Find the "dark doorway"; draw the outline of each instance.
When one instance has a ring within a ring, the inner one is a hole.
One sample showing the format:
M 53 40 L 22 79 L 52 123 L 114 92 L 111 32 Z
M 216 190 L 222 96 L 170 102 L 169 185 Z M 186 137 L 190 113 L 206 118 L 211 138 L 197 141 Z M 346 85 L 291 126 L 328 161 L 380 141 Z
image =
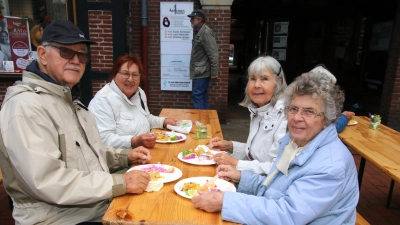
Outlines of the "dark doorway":
M 91 20 L 89 16 L 90 12 L 97 11 L 106 11 L 111 12 L 112 46 L 112 55 L 113 61 L 124 54 L 128 52 L 126 32 L 126 16 L 128 15 L 129 5 L 129 1 L 125 0 L 112 0 L 108 2 L 98 2 L 83 0 L 75 1 L 76 5 L 76 22 L 80 29 L 90 38 L 90 31 L 89 27 L 93 26 L 97 26 L 96 20 Z M 81 90 L 82 88 L 81 101 L 83 104 L 88 105 L 93 96 L 92 80 L 108 80 L 108 71 L 96 71 L 92 69 L 92 62 L 87 63 L 85 72 L 81 80 Z M 93 55 L 93 50 L 90 55 Z

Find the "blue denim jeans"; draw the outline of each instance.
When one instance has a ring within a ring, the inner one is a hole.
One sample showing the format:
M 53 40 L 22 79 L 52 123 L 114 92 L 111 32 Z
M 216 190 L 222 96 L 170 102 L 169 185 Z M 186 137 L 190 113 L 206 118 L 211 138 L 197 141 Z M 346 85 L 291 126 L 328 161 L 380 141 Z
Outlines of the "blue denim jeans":
M 203 78 L 193 79 L 194 84 L 192 92 L 192 100 L 194 107 L 194 109 L 209 109 L 208 96 L 208 87 L 211 77 L 207 77 Z

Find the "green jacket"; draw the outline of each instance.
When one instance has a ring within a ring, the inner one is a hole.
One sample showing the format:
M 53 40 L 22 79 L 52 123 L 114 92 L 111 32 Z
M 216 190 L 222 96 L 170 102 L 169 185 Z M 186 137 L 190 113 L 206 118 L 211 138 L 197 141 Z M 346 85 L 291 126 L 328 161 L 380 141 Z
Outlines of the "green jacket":
M 193 37 L 190 64 L 190 78 L 193 79 L 208 77 L 213 76 L 217 76 L 218 74 L 219 55 L 214 33 L 207 25 L 203 24 L 203 25 L 197 34 Z
M 78 101 L 72 101 L 70 89 L 66 86 L 61 86 L 45 81 L 35 74 L 25 71 L 23 75 L 23 82 L 8 88 L 0 113 L 0 127 L 1 131 L 0 146 L 0 162 L 5 189 L 14 202 L 13 216 L 17 224 L 75 224 L 85 221 L 100 221 L 108 207 L 112 197 L 125 194 L 126 184 L 122 174 L 109 174 L 111 172 L 128 167 L 127 150 L 116 150 L 111 147 L 104 147 L 101 141 L 94 116 Z

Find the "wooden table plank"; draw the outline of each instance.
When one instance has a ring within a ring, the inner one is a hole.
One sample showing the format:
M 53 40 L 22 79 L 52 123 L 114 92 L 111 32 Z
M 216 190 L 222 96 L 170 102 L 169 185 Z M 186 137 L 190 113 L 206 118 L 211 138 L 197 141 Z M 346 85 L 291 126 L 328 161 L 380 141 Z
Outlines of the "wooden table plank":
M 343 132 L 339 133 L 339 137 L 344 143 L 378 168 L 397 182 L 400 182 L 400 133 L 382 124 L 379 126 L 380 130 L 373 130 L 369 128 L 370 119 L 367 117 L 356 116 L 355 118 L 358 123 L 357 125 L 349 126 L 346 127 Z
M 167 224 L 236 224 L 226 221 L 222 221 L 220 213 L 208 213 L 194 208 L 191 200 L 182 197 L 175 193 L 174 186 L 179 180 L 164 184 L 164 187 L 158 192 L 145 193 L 140 195 L 132 194 L 127 194 L 116 198 L 115 197 L 103 218 L 103 224 L 138 224 L 142 223 Z M 210 139 L 193 139 L 197 127 L 193 125 L 191 132 L 187 135 L 187 139 L 183 142 L 171 144 L 165 144 L 157 143 L 154 147 L 150 149 L 152 156 L 150 163 L 160 163 L 174 166 L 180 169 L 183 174 L 181 179 L 198 176 L 215 176 L 216 165 L 201 166 L 184 163 L 177 158 L 178 153 L 186 149 L 192 149 L 201 144 L 207 144 Z M 180 119 L 191 120 L 194 124 L 197 120 L 208 126 L 208 134 L 213 136 L 222 137 L 222 133 L 219 122 L 217 112 L 213 110 L 172 109 L 162 109 L 160 116 Z

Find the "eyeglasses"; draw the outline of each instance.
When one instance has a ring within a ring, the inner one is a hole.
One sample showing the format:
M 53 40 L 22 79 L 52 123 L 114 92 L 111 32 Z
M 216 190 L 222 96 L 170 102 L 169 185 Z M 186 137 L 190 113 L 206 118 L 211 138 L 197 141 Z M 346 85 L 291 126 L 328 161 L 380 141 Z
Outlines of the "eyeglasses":
M 86 64 L 89 60 L 90 57 L 89 56 L 87 53 L 79 52 L 73 50 L 68 48 L 54 45 L 49 44 L 45 46 L 50 46 L 59 49 L 60 56 L 65 59 L 71 60 L 75 55 L 77 55 L 80 63 Z
M 305 118 L 316 118 L 316 117 L 324 114 L 324 112 L 320 112 L 318 113 L 311 109 L 303 108 L 301 110 L 297 107 L 293 106 L 286 106 L 285 109 L 285 113 L 288 115 L 294 116 L 295 115 L 300 111 L 300 114 Z
M 127 79 L 131 78 L 130 77 L 131 75 L 133 80 L 137 80 L 140 79 L 141 74 L 138 74 L 134 73 L 130 74 L 130 73 L 126 71 L 122 71 L 117 73 L 121 74 L 122 78 Z

